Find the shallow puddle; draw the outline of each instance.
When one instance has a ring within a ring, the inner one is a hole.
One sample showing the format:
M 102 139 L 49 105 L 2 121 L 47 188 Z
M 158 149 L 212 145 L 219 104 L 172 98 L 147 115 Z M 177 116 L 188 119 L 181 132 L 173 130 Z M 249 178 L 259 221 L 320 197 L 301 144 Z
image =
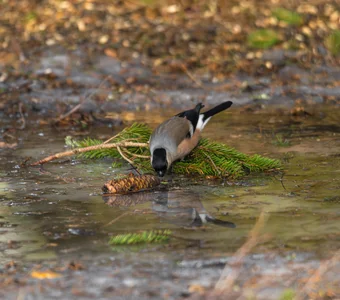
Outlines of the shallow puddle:
M 64 149 L 64 134 L 56 134 L 54 130 L 35 128 L 22 134 L 20 146 L 15 150 L 2 150 L 0 179 L 0 226 L 0 265 L 13 261 L 26 263 L 44 260 L 62 260 L 69 257 L 73 259 L 95 257 L 106 260 L 123 259 L 132 264 L 155 257 L 155 265 L 150 267 L 150 273 L 157 273 L 157 261 L 161 264 L 181 261 L 182 267 L 198 260 L 201 264 L 217 257 L 218 262 L 210 264 L 221 266 L 226 262 L 221 258 L 228 258 L 245 242 L 261 211 L 268 216 L 264 230 L 268 238 L 259 244 L 255 251 L 261 255 L 268 253 L 277 253 L 277 257 L 292 255 L 299 257 L 307 264 L 329 256 L 332 252 L 340 248 L 340 161 L 339 157 L 340 139 L 339 112 L 324 109 L 320 113 L 315 107 L 313 116 L 293 118 L 289 115 L 278 115 L 277 111 L 247 114 L 236 109 L 218 117 L 207 126 L 204 136 L 221 141 L 249 154 L 257 153 L 282 160 L 285 171 L 283 175 L 273 175 L 255 174 L 236 182 L 203 180 L 195 178 L 176 177 L 168 187 L 152 192 L 139 193 L 128 196 L 103 197 L 100 189 L 104 182 L 124 172 L 128 172 L 128 168 L 118 170 L 112 168 L 110 159 L 91 161 L 75 160 L 45 164 L 43 168 L 20 167 L 20 163 L 29 155 L 37 159 Z M 170 229 L 173 234 L 169 244 L 123 247 L 113 247 L 108 244 L 111 235 L 152 229 Z M 115 133 L 108 127 L 88 133 L 93 137 L 99 136 L 105 138 Z M 207 215 L 225 222 L 218 224 L 201 222 L 194 217 L 198 215 Z M 206 279 L 209 287 L 216 279 L 216 273 L 212 272 Z M 145 122 L 145 114 L 135 115 L 136 121 Z M 185 278 L 182 268 L 178 277 Z M 286 265 L 282 260 L 277 268 Z M 153 127 L 157 120 L 148 122 Z M 134 258 L 134 253 L 140 255 Z

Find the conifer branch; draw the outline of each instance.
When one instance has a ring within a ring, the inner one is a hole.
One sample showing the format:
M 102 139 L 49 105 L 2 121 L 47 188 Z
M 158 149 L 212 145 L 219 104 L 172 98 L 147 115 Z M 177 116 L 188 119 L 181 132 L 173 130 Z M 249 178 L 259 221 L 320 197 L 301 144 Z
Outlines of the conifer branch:
M 191 175 L 196 174 L 208 176 L 239 178 L 253 172 L 267 172 L 280 170 L 281 166 L 280 161 L 273 159 L 261 156 L 257 154 L 250 156 L 240 152 L 222 143 L 215 142 L 205 138 L 202 138 L 199 144 L 183 161 L 176 162 L 172 165 L 174 173 Z M 118 159 L 122 158 L 139 169 L 145 172 L 153 172 L 150 162 L 149 144 L 148 143 L 151 133 L 151 129 L 145 125 L 136 123 L 126 128 L 119 133 L 103 143 L 102 141 L 88 138 L 81 141 L 76 141 L 67 136 L 66 140 L 66 144 L 76 149 L 55 154 L 33 163 L 32 166 L 40 165 L 59 158 L 75 155 L 79 157 L 90 158 L 97 158 L 110 157 Z

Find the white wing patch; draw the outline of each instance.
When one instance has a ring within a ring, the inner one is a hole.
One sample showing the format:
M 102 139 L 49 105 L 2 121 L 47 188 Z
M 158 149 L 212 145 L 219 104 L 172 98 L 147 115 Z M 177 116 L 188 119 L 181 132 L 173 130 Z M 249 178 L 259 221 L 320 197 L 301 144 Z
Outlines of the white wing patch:
M 210 117 L 204 121 L 203 120 L 204 118 L 204 114 L 200 114 L 199 117 L 199 118 L 196 128 L 200 130 L 201 131 L 202 131 L 211 118 L 212 117 Z

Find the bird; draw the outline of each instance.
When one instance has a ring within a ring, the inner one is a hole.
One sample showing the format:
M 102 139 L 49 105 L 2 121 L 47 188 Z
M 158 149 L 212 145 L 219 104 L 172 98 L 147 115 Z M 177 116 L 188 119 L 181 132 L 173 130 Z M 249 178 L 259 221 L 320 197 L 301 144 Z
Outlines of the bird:
M 203 103 L 199 103 L 192 109 L 181 112 L 160 124 L 153 132 L 149 141 L 149 145 L 151 156 L 151 163 L 153 168 L 159 177 L 163 177 L 175 161 L 183 159 L 186 156 L 196 147 L 200 140 L 202 131 L 213 116 L 229 108 L 233 103 L 230 101 L 226 101 L 205 112 L 201 113 L 201 111 L 204 107 Z

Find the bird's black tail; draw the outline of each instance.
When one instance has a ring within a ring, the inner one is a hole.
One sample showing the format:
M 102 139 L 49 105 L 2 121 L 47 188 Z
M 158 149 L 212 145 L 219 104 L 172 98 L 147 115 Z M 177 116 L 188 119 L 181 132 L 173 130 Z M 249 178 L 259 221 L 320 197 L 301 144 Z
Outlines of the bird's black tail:
M 176 115 L 176 116 L 188 119 L 191 123 L 193 127 L 193 132 L 190 134 L 192 135 L 196 128 L 197 124 L 199 120 L 200 114 L 200 110 L 205 107 L 204 106 L 202 103 L 200 103 L 196 105 L 194 109 L 184 111 Z

